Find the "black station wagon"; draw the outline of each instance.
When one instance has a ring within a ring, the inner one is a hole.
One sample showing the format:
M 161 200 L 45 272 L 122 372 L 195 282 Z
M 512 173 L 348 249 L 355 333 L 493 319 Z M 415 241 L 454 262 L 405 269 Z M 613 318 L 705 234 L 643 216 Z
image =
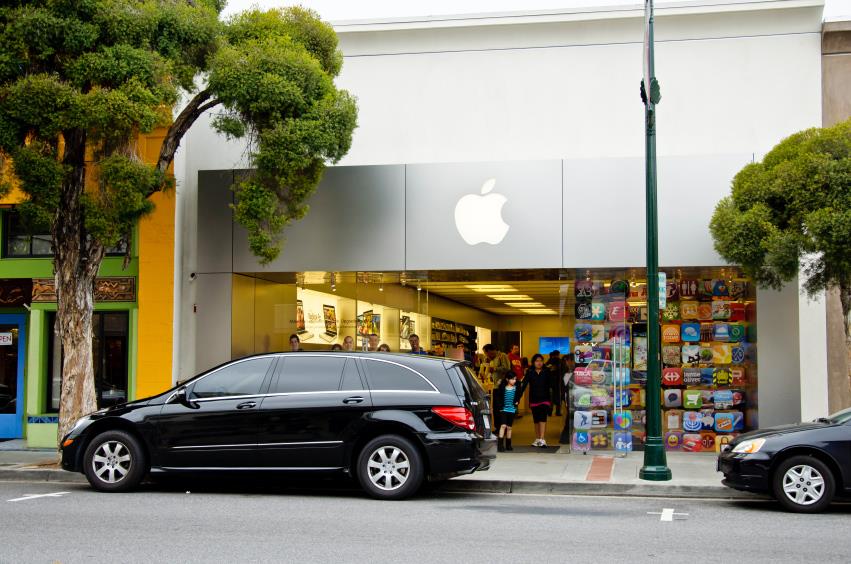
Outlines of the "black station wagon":
M 495 456 L 496 440 L 490 429 L 488 398 L 466 363 L 422 356 L 394 354 L 297 352 L 265 354 L 244 358 L 216 367 L 160 395 L 103 409 L 80 419 L 62 441 L 62 465 L 65 470 L 84 473 L 93 487 L 101 491 L 124 491 L 134 488 L 150 472 L 253 471 L 336 471 L 355 476 L 367 494 L 380 499 L 400 499 L 414 494 L 426 479 L 439 480 L 487 469 Z

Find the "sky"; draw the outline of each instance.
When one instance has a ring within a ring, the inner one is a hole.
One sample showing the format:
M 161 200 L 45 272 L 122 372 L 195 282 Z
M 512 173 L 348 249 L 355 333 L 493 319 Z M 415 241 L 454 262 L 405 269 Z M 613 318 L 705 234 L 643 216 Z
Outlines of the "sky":
M 324 20 L 333 22 L 346 20 L 435 15 L 441 15 L 515 11 L 522 10 L 544 10 L 596 6 L 619 6 L 635 4 L 643 4 L 643 0 L 229 0 L 225 14 L 230 14 L 256 6 L 262 8 L 298 4 L 316 10 Z M 851 0 L 825 0 L 824 20 L 851 19 Z M 656 5 L 661 6 L 669 2 L 665 0 L 656 0 Z

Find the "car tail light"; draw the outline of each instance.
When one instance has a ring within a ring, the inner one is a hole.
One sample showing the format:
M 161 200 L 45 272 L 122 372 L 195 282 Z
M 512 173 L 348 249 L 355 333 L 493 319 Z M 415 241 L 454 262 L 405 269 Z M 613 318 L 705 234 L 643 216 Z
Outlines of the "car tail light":
M 432 412 L 452 424 L 470 431 L 475 430 L 475 421 L 471 411 L 463 407 L 432 407 Z

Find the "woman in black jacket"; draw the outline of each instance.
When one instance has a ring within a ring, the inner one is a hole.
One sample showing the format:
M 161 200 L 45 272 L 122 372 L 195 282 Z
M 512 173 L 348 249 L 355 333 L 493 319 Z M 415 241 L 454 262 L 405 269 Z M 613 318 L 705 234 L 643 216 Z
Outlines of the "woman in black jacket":
M 535 354 L 531 360 L 531 366 L 527 371 L 523 380 L 520 392 L 520 398 L 529 388 L 529 405 L 531 409 L 535 426 L 536 438 L 532 446 L 547 448 L 545 438 L 547 419 L 552 406 L 551 395 L 552 384 L 550 373 L 544 365 L 544 360 L 542 354 Z

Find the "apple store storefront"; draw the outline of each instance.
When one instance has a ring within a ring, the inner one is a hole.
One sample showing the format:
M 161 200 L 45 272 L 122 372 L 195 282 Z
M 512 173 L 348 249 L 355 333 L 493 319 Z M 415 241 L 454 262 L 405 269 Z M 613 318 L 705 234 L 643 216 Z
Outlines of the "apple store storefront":
M 409 336 L 418 334 L 420 345 L 433 354 L 480 360 L 483 346 L 491 342 L 506 353 L 519 344 L 521 358 L 560 351 L 559 377 L 552 380 L 560 405 L 552 410 L 545 439 L 562 450 L 641 450 L 644 432 L 647 343 L 643 158 L 482 163 L 453 163 L 330 167 L 311 201 L 308 217 L 287 229 L 284 249 L 277 261 L 262 267 L 249 251 L 244 231 L 232 221 L 230 187 L 239 171 L 201 171 L 198 180 L 197 270 L 192 285 L 196 372 L 243 355 L 289 349 L 289 336 L 298 334 L 303 350 L 328 350 L 351 338 L 356 349 L 366 347 L 371 333 L 393 352 L 411 351 Z M 778 320 L 789 306 L 797 308 L 798 292 L 766 292 L 757 288 L 734 266 L 726 265 L 715 255 L 707 226 L 719 191 L 751 155 L 660 159 L 660 263 L 666 275 L 666 303 L 662 314 L 663 426 L 670 450 L 713 451 L 738 432 L 798 418 L 786 405 L 799 377 L 788 353 L 799 345 Z M 535 438 L 526 399 L 514 428 L 515 450 Z M 480 377 L 486 389 L 492 385 L 485 368 Z

